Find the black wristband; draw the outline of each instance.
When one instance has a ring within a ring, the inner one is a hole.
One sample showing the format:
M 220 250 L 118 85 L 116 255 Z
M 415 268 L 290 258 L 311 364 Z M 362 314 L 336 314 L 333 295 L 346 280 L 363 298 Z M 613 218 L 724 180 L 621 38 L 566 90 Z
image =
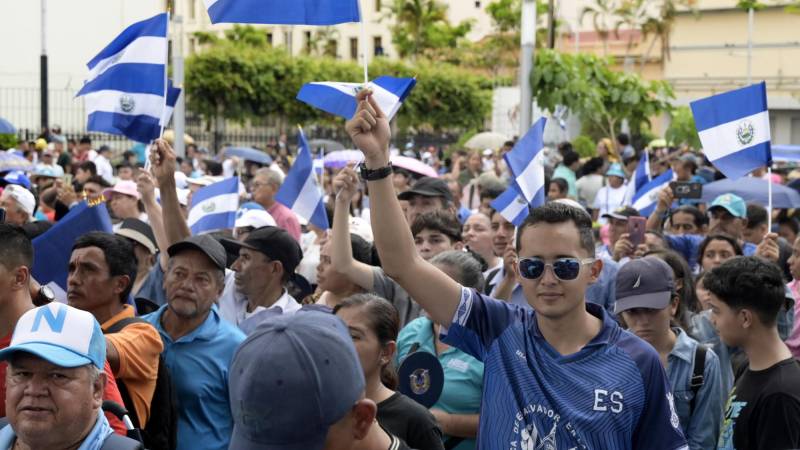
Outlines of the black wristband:
M 361 164 L 360 173 L 362 179 L 368 181 L 374 181 L 382 179 L 387 177 L 393 173 L 393 167 L 390 161 L 387 166 L 382 167 L 375 169 L 371 169 L 367 168 L 365 164 Z

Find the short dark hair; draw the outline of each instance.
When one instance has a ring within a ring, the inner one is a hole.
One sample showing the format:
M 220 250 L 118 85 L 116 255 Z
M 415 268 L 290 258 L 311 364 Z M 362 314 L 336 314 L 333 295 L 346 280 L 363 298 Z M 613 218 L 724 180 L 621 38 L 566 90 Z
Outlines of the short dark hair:
M 785 286 L 781 270 L 774 264 L 758 257 L 738 257 L 727 261 L 712 270 L 703 278 L 703 286 L 731 308 L 737 310 L 746 309 L 754 311 L 764 325 L 770 328 L 776 324 L 778 314 L 785 301 Z
M 374 294 L 367 293 L 353 295 L 346 298 L 339 304 L 334 307 L 333 313 L 337 314 L 342 308 L 362 308 L 367 318 L 367 326 L 376 335 L 381 347 L 392 341 L 397 341 L 400 327 L 399 314 L 394 305 L 385 299 Z M 382 383 L 392 390 L 396 389 L 399 382 L 396 372 L 393 367 L 393 363 L 391 360 L 381 368 L 380 375 Z
M 673 210 L 670 214 L 670 221 L 676 213 L 682 213 L 692 215 L 694 224 L 696 227 L 700 228 L 708 223 L 707 215 L 700 211 L 696 206 L 690 205 L 683 205 Z
M 500 186 L 488 186 L 480 189 L 479 198 L 482 200 L 486 198 L 495 199 L 501 195 L 504 192 L 505 188 Z
M 629 145 L 630 141 L 629 136 L 625 133 L 619 133 L 616 137 L 617 141 L 622 145 L 625 146 Z
M 602 168 L 604 164 L 604 160 L 599 157 L 593 157 L 584 163 L 582 171 L 584 175 L 592 174 L 596 172 L 597 170 Z
M 576 162 L 578 162 L 580 158 L 579 154 L 571 150 L 564 154 L 563 161 L 563 165 L 568 167 L 575 163 Z
M 0 263 L 8 270 L 21 266 L 25 266 L 31 269 L 33 265 L 34 252 L 31 240 L 21 227 L 9 224 L 3 223 L 0 226 Z
M 557 149 L 562 155 L 567 156 L 565 155 L 573 151 L 573 145 L 568 141 L 562 141 L 562 142 L 558 144 Z
M 565 193 L 567 192 L 569 188 L 568 183 L 565 179 L 558 177 L 560 178 L 555 178 L 551 179 L 548 187 L 548 189 L 550 184 L 556 184 L 558 188 L 561 193 Z
M 728 242 L 732 247 L 734 251 L 735 255 L 739 256 L 743 255 L 743 251 L 741 246 L 736 239 L 729 235 L 722 233 L 716 233 L 707 236 L 701 243 L 699 247 L 698 256 L 698 261 L 702 266 L 702 261 L 706 248 L 711 242 L 716 240 Z
M 592 219 L 584 210 L 558 202 L 549 202 L 540 207 L 534 208 L 522 224 L 518 229 L 516 239 L 516 249 L 518 253 L 520 249 L 521 235 L 526 228 L 540 223 L 557 224 L 571 222 L 575 225 L 578 230 L 581 246 L 591 257 L 595 257 L 595 247 L 592 226 Z
M 350 235 L 352 256 L 355 260 L 368 265 L 372 265 L 373 261 L 373 245 L 357 234 L 351 233 Z
M 746 212 L 747 220 L 747 228 L 752 229 L 756 227 L 768 223 L 768 216 L 766 208 L 760 205 L 753 203 L 748 203 Z
M 204 159 L 203 163 L 211 176 L 219 176 L 223 174 L 223 168 L 222 164 L 216 161 L 208 159 Z
M 87 233 L 76 239 L 71 251 L 78 249 L 92 247 L 96 247 L 103 251 L 108 268 L 110 276 L 128 276 L 130 280 L 124 291 L 120 295 L 120 302 L 125 304 L 130 293 L 137 274 L 137 263 L 133 245 L 128 239 L 109 233 L 96 231 Z
M 88 135 L 84 135 L 86 136 L 81 137 L 79 143 L 82 144 L 90 144 L 92 143 L 91 139 Z
M 90 172 L 93 175 L 97 175 L 97 169 L 95 163 L 91 161 L 85 161 L 80 164 L 79 164 L 77 168 L 86 171 Z
M 788 227 L 796 234 L 800 233 L 800 224 L 795 218 L 785 217 L 778 220 L 778 225 L 785 225 Z
M 450 238 L 454 242 L 459 242 L 463 241 L 461 232 L 462 228 L 460 223 L 454 213 L 449 210 L 435 210 L 418 215 L 411 226 L 412 235 L 415 236 L 425 229 L 438 231 Z

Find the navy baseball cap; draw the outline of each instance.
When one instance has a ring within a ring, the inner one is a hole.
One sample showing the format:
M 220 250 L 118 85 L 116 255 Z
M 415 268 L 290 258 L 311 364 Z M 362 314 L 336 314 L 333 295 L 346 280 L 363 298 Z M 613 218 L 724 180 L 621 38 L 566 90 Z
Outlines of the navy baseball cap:
M 430 353 L 423 351 L 417 351 L 407 356 L 401 364 L 398 370 L 399 383 L 398 387 L 399 391 L 427 408 L 431 408 L 440 398 L 444 384 L 444 374 L 442 366 L 437 357 Z
M 624 311 L 636 308 L 661 309 L 668 307 L 674 289 L 673 272 L 670 266 L 658 257 L 651 256 L 632 260 L 619 268 L 616 280 L 616 294 L 615 313 L 620 313 Z
M 229 387 L 230 403 L 234 425 L 229 450 L 323 450 L 329 427 L 343 418 L 364 395 L 365 379 L 354 345 L 344 322 L 333 314 L 312 310 L 302 310 L 290 315 L 280 315 L 268 318 L 258 326 L 236 351 L 230 369 Z

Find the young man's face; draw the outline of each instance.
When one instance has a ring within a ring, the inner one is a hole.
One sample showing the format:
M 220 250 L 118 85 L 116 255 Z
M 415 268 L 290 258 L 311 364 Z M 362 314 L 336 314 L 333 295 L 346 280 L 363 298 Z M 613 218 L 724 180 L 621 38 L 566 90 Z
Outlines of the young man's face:
M 709 211 L 709 233 L 723 233 L 728 234 L 737 239 L 741 239 L 744 226 L 744 220 L 734 216 L 727 210 L 721 207 L 717 207 Z
M 419 254 L 427 261 L 442 252 L 450 250 L 460 250 L 464 245 L 460 242 L 453 242 L 450 237 L 437 230 L 425 228 L 414 236 L 415 245 Z
M 409 224 L 413 224 L 415 219 L 420 215 L 429 212 L 446 209 L 444 205 L 445 199 L 440 196 L 433 197 L 418 195 L 414 195 L 408 200 L 407 219 Z
M 556 277 L 552 267 L 546 267 L 542 275 L 536 279 L 524 278 L 520 275 L 518 265 L 515 269 L 518 283 L 522 286 L 526 299 L 538 314 L 552 320 L 561 318 L 584 306 L 584 296 L 588 285 L 596 280 L 603 264 L 596 260 L 593 264 L 581 264 L 577 277 L 571 280 L 562 280 Z M 525 228 L 520 235 L 519 259 L 530 258 L 539 258 L 549 265 L 559 258 L 574 258 L 582 261 L 593 257 L 581 245 L 578 228 L 572 222 L 552 223 L 540 223 Z
M 711 320 L 715 327 L 723 343 L 729 346 L 734 347 L 741 345 L 743 341 L 744 331 L 741 326 L 740 317 L 740 311 L 731 308 L 714 294 L 709 292 L 707 297 L 711 312 Z
M 492 242 L 493 250 L 495 255 L 501 257 L 505 254 L 506 247 L 514 242 L 515 226 L 504 218 L 499 212 L 494 212 L 491 218 Z
M 675 235 L 694 234 L 702 234 L 701 230 L 697 226 L 693 215 L 685 212 L 675 212 L 670 219 L 670 232 Z

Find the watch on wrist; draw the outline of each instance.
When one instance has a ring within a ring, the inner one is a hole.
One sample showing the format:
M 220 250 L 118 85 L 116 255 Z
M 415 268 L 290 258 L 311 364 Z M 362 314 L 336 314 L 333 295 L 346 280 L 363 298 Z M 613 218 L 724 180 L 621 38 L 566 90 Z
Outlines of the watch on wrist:
M 39 290 L 37 294 L 35 299 L 33 299 L 36 306 L 42 306 L 51 303 L 55 300 L 55 295 L 52 289 L 48 286 L 42 285 Z
M 375 169 L 371 169 L 367 168 L 365 164 L 362 164 L 360 168 L 360 174 L 362 179 L 368 181 L 374 181 L 382 179 L 387 177 L 393 173 L 393 167 L 390 161 L 386 166 Z

